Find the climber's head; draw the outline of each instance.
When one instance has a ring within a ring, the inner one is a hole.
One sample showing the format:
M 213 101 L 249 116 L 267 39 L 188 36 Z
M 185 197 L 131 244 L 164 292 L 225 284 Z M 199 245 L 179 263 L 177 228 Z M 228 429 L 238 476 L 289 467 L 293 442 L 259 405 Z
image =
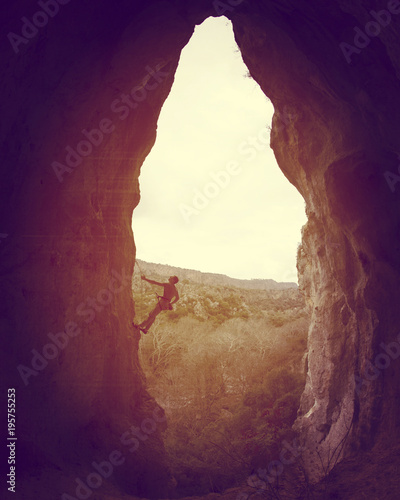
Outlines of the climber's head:
M 169 278 L 169 282 L 172 284 L 174 284 L 178 283 L 179 280 L 177 276 L 172 276 Z

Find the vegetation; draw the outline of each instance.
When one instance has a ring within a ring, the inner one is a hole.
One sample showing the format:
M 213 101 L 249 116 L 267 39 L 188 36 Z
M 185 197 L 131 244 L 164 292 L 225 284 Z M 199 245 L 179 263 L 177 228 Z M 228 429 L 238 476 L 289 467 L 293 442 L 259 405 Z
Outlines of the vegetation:
M 231 287 L 203 285 L 186 280 L 178 285 L 181 297 L 174 310 L 160 314 L 150 332 L 140 340 L 140 358 L 150 392 L 167 412 L 168 428 L 164 437 L 172 472 L 177 482 L 177 496 L 201 495 L 212 491 L 217 492 L 242 483 L 259 467 L 265 468 L 271 460 L 277 460 L 283 440 L 291 434 L 305 380 L 305 356 L 308 319 L 303 300 L 297 289 L 265 291 Z M 143 319 L 155 303 L 154 289 L 136 280 L 134 291 L 138 320 Z M 165 281 L 165 276 L 151 276 L 157 280 Z

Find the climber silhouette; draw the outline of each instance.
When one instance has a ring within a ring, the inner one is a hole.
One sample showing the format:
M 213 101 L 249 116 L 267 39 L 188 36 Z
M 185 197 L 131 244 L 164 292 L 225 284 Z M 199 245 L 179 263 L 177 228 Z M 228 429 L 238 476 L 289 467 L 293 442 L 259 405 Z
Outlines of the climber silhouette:
M 147 319 L 139 325 L 134 325 L 139 327 L 139 328 L 143 333 L 147 333 L 149 329 L 154 322 L 158 314 L 164 310 L 172 310 L 172 304 L 176 303 L 179 299 L 179 294 L 177 289 L 175 285 L 179 280 L 177 276 L 171 276 L 167 283 L 162 283 L 152 280 L 148 279 L 142 274 L 141 279 L 146 281 L 151 284 L 164 287 L 163 295 L 161 296 L 157 294 L 158 302 L 154 309 L 150 313 Z

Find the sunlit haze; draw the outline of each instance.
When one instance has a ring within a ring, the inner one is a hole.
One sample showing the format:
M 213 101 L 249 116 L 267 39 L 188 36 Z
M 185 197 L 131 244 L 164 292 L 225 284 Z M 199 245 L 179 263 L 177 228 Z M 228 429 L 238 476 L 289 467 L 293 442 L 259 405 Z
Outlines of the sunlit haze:
M 247 76 L 248 71 L 235 42 L 231 25 L 225 18 L 209 19 L 197 28 L 192 38 L 183 51 L 172 90 L 162 109 L 159 121 L 156 144 L 142 167 L 140 179 L 141 200 L 132 218 L 138 259 L 208 272 L 219 273 L 242 279 L 269 278 L 279 281 L 297 281 L 296 253 L 301 227 L 306 221 L 303 198 L 281 173 L 269 144 L 269 132 L 267 127 L 272 123 L 273 107 L 254 80 Z

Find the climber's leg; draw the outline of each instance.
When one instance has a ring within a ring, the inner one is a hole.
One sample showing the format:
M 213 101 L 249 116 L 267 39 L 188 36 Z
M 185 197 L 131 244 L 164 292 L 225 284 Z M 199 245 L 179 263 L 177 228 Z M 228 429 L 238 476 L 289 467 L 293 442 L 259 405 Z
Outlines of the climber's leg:
M 139 326 L 139 328 L 140 328 L 147 331 L 152 325 L 154 322 L 157 316 L 162 310 L 159 304 L 157 304 L 155 308 L 151 312 L 146 320 L 142 322 Z

